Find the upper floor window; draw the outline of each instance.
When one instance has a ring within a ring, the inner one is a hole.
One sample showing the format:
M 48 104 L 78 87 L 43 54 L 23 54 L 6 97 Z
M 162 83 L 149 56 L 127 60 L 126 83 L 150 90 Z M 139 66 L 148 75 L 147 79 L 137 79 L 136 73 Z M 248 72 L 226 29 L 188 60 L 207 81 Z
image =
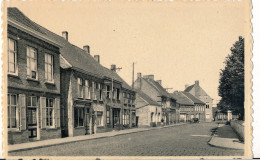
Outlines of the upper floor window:
M 83 98 L 83 86 L 82 79 L 80 78 L 76 79 L 78 80 L 78 96 L 79 98 Z
M 27 47 L 27 76 L 30 78 L 35 79 L 39 78 L 37 76 L 37 53 L 36 49 L 35 49 L 31 47 Z
M 98 99 L 97 98 L 97 94 L 96 89 L 97 87 L 95 82 L 93 80 L 92 85 L 92 91 L 94 100 Z
M 116 99 L 117 91 L 117 90 L 114 86 L 113 88 L 113 99 Z
M 117 92 L 117 96 L 116 99 L 119 100 L 120 100 L 120 89 L 119 88 L 115 89 L 117 90 L 116 94 Z
M 17 73 L 17 52 L 16 41 L 12 40 L 13 39 L 8 39 L 8 73 L 15 74 Z
M 85 80 L 85 94 L 84 95 L 85 99 L 90 99 L 90 96 L 91 92 L 90 94 L 89 81 L 87 80 Z
M 49 54 L 45 54 L 45 80 L 51 82 L 53 81 L 53 56 Z
M 110 86 L 108 84 L 106 87 L 106 97 L 109 98 L 110 98 Z
M 102 87 L 100 83 L 98 83 L 98 87 L 99 99 L 102 100 Z

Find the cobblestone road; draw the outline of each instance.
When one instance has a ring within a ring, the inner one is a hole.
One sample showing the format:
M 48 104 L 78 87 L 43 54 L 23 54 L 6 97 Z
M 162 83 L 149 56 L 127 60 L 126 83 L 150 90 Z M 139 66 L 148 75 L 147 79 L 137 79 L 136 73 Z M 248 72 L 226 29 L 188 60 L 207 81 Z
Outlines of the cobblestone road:
M 37 149 L 9 153 L 9 155 L 14 156 L 59 156 L 57 155 L 66 156 L 239 156 L 243 155 L 243 151 L 241 150 L 223 149 L 210 146 L 207 143 L 211 136 L 211 129 L 217 127 L 217 124 L 213 123 L 201 123 L 197 124 L 190 124 L 179 126 L 172 127 L 153 130 L 141 132 L 124 135 L 120 135 L 113 137 L 89 140 L 60 145 Z

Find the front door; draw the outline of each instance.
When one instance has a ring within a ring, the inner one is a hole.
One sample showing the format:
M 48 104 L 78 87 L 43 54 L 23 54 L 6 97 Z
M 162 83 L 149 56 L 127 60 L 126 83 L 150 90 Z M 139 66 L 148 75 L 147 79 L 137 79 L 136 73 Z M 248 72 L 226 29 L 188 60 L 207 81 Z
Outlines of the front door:
M 37 108 L 32 107 L 28 107 L 27 112 L 27 119 L 28 125 L 29 137 L 30 141 L 32 141 L 36 140 L 37 136 Z
M 119 119 L 120 114 L 120 110 L 118 109 L 113 109 L 112 116 L 113 114 L 113 129 L 116 125 L 120 124 L 120 117 Z

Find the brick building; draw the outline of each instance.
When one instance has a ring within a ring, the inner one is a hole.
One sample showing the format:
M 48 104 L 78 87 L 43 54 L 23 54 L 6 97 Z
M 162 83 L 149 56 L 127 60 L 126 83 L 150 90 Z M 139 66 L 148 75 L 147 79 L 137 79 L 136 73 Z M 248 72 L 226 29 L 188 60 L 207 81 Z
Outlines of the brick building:
M 61 137 L 60 118 L 60 66 L 59 49 L 62 45 L 56 41 L 46 33 L 46 30 L 32 21 L 16 8 L 8 8 L 7 19 L 8 24 L 7 29 L 7 42 L 8 46 L 7 50 L 8 80 L 8 109 L 6 110 L 8 113 L 8 144 L 13 144 L 31 141 L 48 139 Z
M 136 98 L 136 114 L 138 121 L 138 127 L 144 127 L 155 126 L 159 126 L 161 125 L 162 111 L 162 106 L 157 102 L 151 99 L 150 97 L 140 90 L 135 90 L 137 91 Z
M 61 55 L 61 92 L 61 118 L 62 136 L 75 136 L 110 131 L 117 128 L 126 127 L 126 128 L 135 126 L 135 93 L 132 89 L 116 72 L 116 65 L 111 65 L 111 69 L 103 67 L 100 63 L 100 56 L 98 55 L 91 56 L 89 46 L 85 45 L 82 49 L 70 43 L 68 37 L 68 32 L 64 31 L 61 36 L 55 35 L 56 42 L 57 41 L 64 44 L 64 47 L 60 49 Z
M 137 78 L 134 83 L 134 88 L 138 90 L 140 90 L 150 97 L 153 101 L 158 102 L 162 107 L 162 113 L 161 118 L 162 116 L 162 120 L 165 124 L 169 124 L 176 123 L 179 121 L 179 109 L 176 103 L 176 100 L 163 88 L 161 84 L 161 80 L 155 81 L 154 79 L 154 75 L 144 75 L 143 77 L 141 73 L 137 73 Z
M 194 111 L 195 111 L 195 106 L 194 102 L 183 93 L 183 91 L 174 91 L 174 92 L 170 94 L 177 100 L 177 104 L 180 106 L 180 116 L 179 118 L 180 122 L 190 122 L 194 117 L 195 119 L 195 115 L 196 115 Z
M 206 104 L 206 121 L 210 122 L 211 121 L 213 120 L 213 108 L 212 110 L 213 104 L 213 98 L 210 97 L 203 89 L 199 84 L 199 81 L 198 80 L 194 82 L 196 83 L 190 86 L 186 85 L 184 91 L 187 92 L 188 92 L 199 99 Z
M 183 94 L 184 95 L 192 101 L 194 105 L 194 109 L 193 112 L 194 118 L 198 118 L 201 121 L 206 121 L 206 104 L 200 100 L 199 99 L 188 92 L 184 92 L 186 91 L 182 92 Z

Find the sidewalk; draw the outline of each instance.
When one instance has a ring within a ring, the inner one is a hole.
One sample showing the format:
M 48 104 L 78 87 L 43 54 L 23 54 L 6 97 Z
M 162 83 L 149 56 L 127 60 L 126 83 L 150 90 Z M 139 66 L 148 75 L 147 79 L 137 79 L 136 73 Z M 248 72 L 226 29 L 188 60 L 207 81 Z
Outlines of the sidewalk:
M 217 129 L 212 137 L 209 141 L 208 144 L 212 145 L 213 146 L 222 148 L 237 149 L 243 150 L 244 148 L 244 143 L 243 143 L 239 140 L 238 136 L 233 130 L 230 125 L 220 124 L 219 125 Z
M 17 151 L 27 150 L 45 147 L 56 145 L 64 144 L 74 142 L 87 140 L 94 139 L 109 137 L 120 135 L 130 134 L 131 133 L 147 131 L 157 129 L 165 128 L 182 125 L 186 124 L 188 123 L 180 123 L 171 125 L 155 127 L 147 128 L 140 128 L 126 129 L 124 130 L 107 132 L 94 134 L 90 135 L 86 135 L 73 137 L 60 138 L 56 139 L 51 139 L 33 142 L 24 143 L 11 145 L 8 145 L 8 152 L 12 152 Z

